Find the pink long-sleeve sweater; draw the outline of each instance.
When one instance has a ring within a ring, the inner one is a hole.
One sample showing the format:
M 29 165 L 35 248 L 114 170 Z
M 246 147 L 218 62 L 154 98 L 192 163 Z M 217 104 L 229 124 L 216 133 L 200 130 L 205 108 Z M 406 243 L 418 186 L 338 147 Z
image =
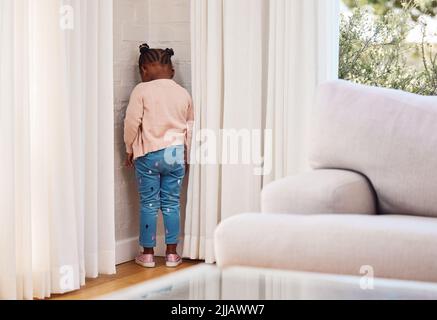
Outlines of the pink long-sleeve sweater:
M 182 87 L 172 80 L 166 79 L 162 79 L 143 83 L 136 86 L 131 95 L 125 118 L 124 138 L 127 153 L 134 153 L 134 159 L 144 156 L 148 153 L 164 149 L 170 146 L 179 145 L 186 145 L 187 155 L 191 154 L 190 153 L 191 140 L 194 120 L 194 111 L 191 97 L 187 90 Z

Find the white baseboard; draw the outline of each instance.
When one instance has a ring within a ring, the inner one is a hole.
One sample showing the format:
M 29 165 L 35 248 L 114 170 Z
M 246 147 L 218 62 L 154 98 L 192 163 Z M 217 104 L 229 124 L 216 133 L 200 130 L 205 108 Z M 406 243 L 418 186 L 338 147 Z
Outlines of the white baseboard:
M 136 256 L 139 253 L 140 249 L 138 242 L 138 237 L 134 237 L 136 238 L 132 238 L 120 240 L 119 239 L 116 243 L 116 265 L 121 264 L 130 261 L 134 260 Z
M 118 240 L 116 243 L 116 265 L 120 264 L 134 260 L 136 256 L 137 256 L 141 249 L 139 245 L 138 237 L 133 238 Z M 155 249 L 155 255 L 161 257 L 165 256 L 165 236 L 157 236 L 157 246 Z M 181 239 L 178 245 L 178 253 L 181 254 L 181 248 L 183 248 L 183 239 Z

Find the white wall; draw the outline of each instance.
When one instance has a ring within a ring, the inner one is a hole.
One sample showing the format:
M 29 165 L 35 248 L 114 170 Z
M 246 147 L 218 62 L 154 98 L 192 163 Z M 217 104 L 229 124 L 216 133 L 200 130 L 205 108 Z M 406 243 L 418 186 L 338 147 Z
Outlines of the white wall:
M 146 41 L 151 47 L 164 48 L 173 48 L 175 52 L 174 62 L 176 71 L 176 81 L 191 92 L 190 36 L 190 0 L 114 0 L 114 81 L 115 103 L 114 111 L 115 119 L 115 201 L 116 217 L 117 263 L 131 260 L 138 253 L 138 228 L 139 218 L 138 197 L 133 169 L 127 169 L 123 167 L 125 152 L 123 140 L 123 123 L 130 94 L 133 88 L 140 80 L 138 72 L 138 46 Z M 159 245 L 156 251 L 157 254 L 164 254 L 162 219 L 160 214 L 157 240 Z M 183 223 L 185 215 L 183 211 L 181 215 Z M 183 197 L 185 203 L 185 193 Z

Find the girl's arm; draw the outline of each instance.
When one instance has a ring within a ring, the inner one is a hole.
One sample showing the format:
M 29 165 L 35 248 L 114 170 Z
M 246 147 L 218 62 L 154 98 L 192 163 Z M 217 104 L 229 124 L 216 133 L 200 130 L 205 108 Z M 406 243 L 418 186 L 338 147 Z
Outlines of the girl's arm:
M 127 154 L 132 154 L 133 150 L 132 146 L 138 134 L 138 130 L 142 122 L 143 112 L 143 101 L 139 86 L 137 86 L 133 91 L 130 98 L 129 104 L 127 108 L 125 120 L 124 125 L 124 141 L 126 145 L 126 150 Z
M 185 160 L 188 165 L 191 150 L 192 136 L 194 124 L 195 117 L 194 112 L 193 102 L 191 96 L 189 98 L 189 105 L 187 115 L 187 123 L 186 142 L 185 141 L 186 147 L 186 153 Z

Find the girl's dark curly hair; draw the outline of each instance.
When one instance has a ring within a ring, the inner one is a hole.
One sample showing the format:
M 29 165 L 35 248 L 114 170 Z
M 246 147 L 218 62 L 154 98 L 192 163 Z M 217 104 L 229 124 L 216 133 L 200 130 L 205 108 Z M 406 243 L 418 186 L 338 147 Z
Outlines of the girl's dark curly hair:
M 164 50 L 165 49 L 151 49 L 148 44 L 142 44 L 139 48 L 140 52 L 139 65 L 141 67 L 146 64 L 157 62 L 164 65 L 168 65 L 172 66 L 172 61 L 171 59 L 173 55 L 174 57 L 174 50 L 168 48 Z

